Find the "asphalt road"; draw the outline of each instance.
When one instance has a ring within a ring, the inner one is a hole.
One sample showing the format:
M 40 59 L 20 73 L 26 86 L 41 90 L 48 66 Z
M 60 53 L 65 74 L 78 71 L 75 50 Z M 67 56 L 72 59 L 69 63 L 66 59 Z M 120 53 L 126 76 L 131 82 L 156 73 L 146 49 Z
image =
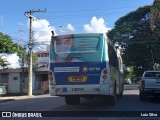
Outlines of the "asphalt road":
M 124 94 L 123 97 L 118 99 L 117 104 L 113 106 L 111 105 L 104 104 L 102 103 L 103 99 L 99 98 L 98 98 L 91 100 L 81 99 L 81 104 L 79 105 L 66 105 L 63 97 L 60 97 L 45 95 L 37 97 L 24 99 L 20 99 L 12 101 L 4 102 L 0 102 L 0 111 L 19 111 L 17 112 L 22 111 L 20 112 L 27 111 L 34 111 L 39 112 L 46 111 L 50 112 L 48 114 L 52 112 L 52 113 L 56 115 L 56 114 L 60 116 L 61 113 L 65 115 L 68 111 L 74 116 L 73 114 L 81 113 L 81 112 L 86 114 L 87 113 L 91 115 L 96 116 L 96 114 L 99 114 L 101 120 L 103 118 L 103 114 L 106 113 L 113 115 L 113 114 L 118 115 L 117 112 L 122 112 L 122 113 L 125 118 L 125 114 L 126 115 L 128 119 L 130 113 L 131 117 L 135 113 L 140 111 L 139 116 L 145 115 L 146 112 L 147 114 L 151 112 L 159 115 L 160 117 L 160 99 L 149 98 L 145 101 L 140 101 L 138 94 L 139 94 L 138 87 L 136 86 L 125 86 Z M 152 120 L 153 116 L 152 115 L 152 119 L 149 118 L 144 120 Z M 159 118 L 155 117 L 154 118 L 154 119 L 159 120 Z M 121 118 L 123 118 L 124 117 L 120 117 L 121 120 L 126 120 Z M 138 119 L 138 118 L 135 120 L 140 120 L 143 118 Z M 113 117 L 109 118 L 112 120 Z M 94 119 L 92 120 L 96 120 L 98 119 Z M 52 111 L 57 111 L 55 112 Z

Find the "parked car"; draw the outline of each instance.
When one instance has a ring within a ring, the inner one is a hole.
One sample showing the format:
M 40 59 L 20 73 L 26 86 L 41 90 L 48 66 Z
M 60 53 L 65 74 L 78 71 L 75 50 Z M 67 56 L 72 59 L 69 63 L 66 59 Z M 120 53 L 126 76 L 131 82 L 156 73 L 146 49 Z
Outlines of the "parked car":
M 6 95 L 6 90 L 5 86 L 0 86 L 0 96 L 4 95 L 5 93 Z
M 150 96 L 159 97 L 160 95 L 160 71 L 150 70 L 146 71 L 145 71 L 142 76 L 142 79 L 140 80 L 139 95 L 141 100 L 145 100 L 145 97 Z
M 125 80 L 124 83 L 126 85 L 131 85 L 132 84 L 130 80 Z
M 136 84 L 140 84 L 140 80 L 136 80 L 135 83 Z

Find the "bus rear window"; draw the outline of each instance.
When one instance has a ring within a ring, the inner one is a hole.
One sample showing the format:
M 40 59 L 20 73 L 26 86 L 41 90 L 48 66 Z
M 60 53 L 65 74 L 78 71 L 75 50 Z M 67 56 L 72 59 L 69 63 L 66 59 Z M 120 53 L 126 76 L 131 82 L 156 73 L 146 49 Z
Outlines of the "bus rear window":
M 81 60 L 82 61 L 90 62 L 91 61 L 101 61 L 102 55 L 103 51 L 102 53 L 103 47 L 104 39 L 102 34 L 85 34 L 87 35 L 81 34 L 73 34 L 75 35 L 70 34 L 69 35 L 65 35 L 55 36 L 52 41 L 51 54 L 51 59 L 57 59 L 55 58 L 65 59 L 69 61 L 68 58 L 71 59 L 76 58 Z M 65 61 L 63 60 L 58 60 L 61 61 Z
M 100 41 L 98 37 L 76 37 L 72 38 L 67 38 L 63 39 L 65 38 L 57 39 L 55 40 L 56 42 L 55 52 L 58 53 L 56 52 L 67 53 L 89 53 L 98 51 L 100 46 L 100 42 L 99 44 Z
M 84 37 L 80 38 L 75 38 L 75 40 L 74 40 L 76 44 L 75 43 L 76 46 L 75 47 L 77 48 L 73 49 L 73 52 L 83 53 L 90 52 L 96 52 L 99 48 L 99 41 L 98 37 L 92 37 L 86 38 L 88 37 L 84 38 L 86 37 L 82 38 Z

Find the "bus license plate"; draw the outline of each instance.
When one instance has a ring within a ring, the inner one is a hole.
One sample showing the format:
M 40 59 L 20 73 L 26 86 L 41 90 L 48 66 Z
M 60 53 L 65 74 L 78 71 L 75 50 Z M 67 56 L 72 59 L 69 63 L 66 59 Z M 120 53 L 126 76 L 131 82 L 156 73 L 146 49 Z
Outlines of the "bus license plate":
M 72 91 L 84 91 L 84 88 L 72 88 Z
M 68 79 L 69 82 L 86 82 L 87 81 L 87 77 L 85 76 L 69 76 Z

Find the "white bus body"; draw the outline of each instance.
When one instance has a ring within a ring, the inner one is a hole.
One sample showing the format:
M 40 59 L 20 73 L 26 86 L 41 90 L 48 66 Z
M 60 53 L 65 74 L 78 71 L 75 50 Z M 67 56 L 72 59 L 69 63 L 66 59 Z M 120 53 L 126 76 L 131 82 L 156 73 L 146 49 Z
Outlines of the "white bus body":
M 72 34 L 66 35 L 52 36 L 50 48 L 50 61 L 49 84 L 49 89 L 50 95 L 64 96 L 67 104 L 71 105 L 80 104 L 80 97 L 89 98 L 100 96 L 107 96 L 106 102 L 108 102 L 112 104 L 116 104 L 116 96 L 118 95 L 122 96 L 123 92 L 123 65 L 119 50 L 112 46 L 105 34 L 99 33 L 86 33 L 82 34 Z M 60 48 L 62 44 L 66 45 L 62 45 L 68 49 L 61 50 Z M 59 58 L 62 58 L 61 55 L 66 55 L 62 60 Z M 66 46 L 70 44 L 70 47 Z M 71 54 L 70 56 L 66 56 L 69 54 Z

